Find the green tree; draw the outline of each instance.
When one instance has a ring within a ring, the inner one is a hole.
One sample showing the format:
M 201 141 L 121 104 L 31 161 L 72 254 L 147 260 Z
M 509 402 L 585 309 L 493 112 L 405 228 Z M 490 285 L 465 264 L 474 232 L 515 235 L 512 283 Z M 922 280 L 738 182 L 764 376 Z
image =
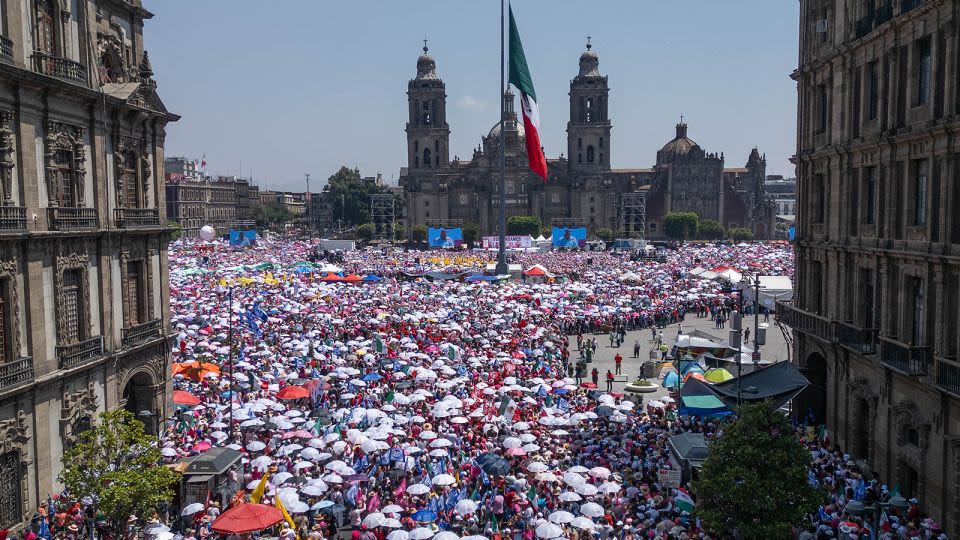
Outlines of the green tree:
M 365 223 L 356 227 L 355 232 L 356 238 L 365 242 L 369 242 L 373 238 L 375 231 L 375 226 L 371 223 Z
M 613 242 L 614 238 L 614 231 L 608 228 L 600 228 L 595 231 L 595 234 L 597 237 L 605 242 Z
M 181 225 L 177 222 L 172 220 L 167 220 L 167 228 L 170 229 L 170 240 L 175 241 L 181 238 L 182 234 L 182 229 Z
M 665 215 L 663 221 L 663 228 L 665 233 L 668 237 L 682 241 L 696 237 L 699 224 L 699 218 L 697 214 L 693 212 L 672 212 Z
M 477 244 L 480 239 L 480 232 L 479 225 L 475 223 L 466 223 L 463 227 L 463 240 L 466 244 L 471 246 Z
M 725 426 L 720 436 L 709 443 L 708 455 L 697 481 L 691 486 L 696 499 L 695 512 L 711 530 L 730 536 L 737 529 L 741 538 L 790 538 L 791 527 L 802 524 L 824 499 L 824 493 L 808 483 L 807 472 L 811 462 L 811 455 L 798 438 L 785 415 L 764 402 L 739 406 L 739 417 Z
M 145 516 L 162 504 L 172 499 L 174 495 L 173 487 L 180 477 L 177 473 L 159 464 L 161 459 L 157 438 L 145 433 L 143 424 L 128 411 L 121 409 L 101 413 L 97 425 L 79 434 L 78 443 L 67 450 L 61 458 L 63 469 L 58 478 L 72 498 L 77 500 L 88 497 L 94 501 L 97 510 L 104 513 L 114 533 L 122 533 L 129 515 L 134 514 Z
M 710 240 L 715 240 L 723 238 L 725 234 L 725 231 L 722 225 L 716 220 L 704 220 L 699 223 L 699 235 L 701 239 Z
M 751 230 L 747 228 L 732 228 L 727 231 L 727 233 L 732 241 L 736 242 L 740 242 L 749 241 L 753 239 L 753 234 Z
M 536 237 L 541 229 L 542 225 L 540 218 L 533 216 L 512 216 L 507 219 L 506 228 L 506 234 L 511 235 L 530 235 Z
M 413 242 L 426 242 L 427 238 L 427 227 L 424 225 L 417 225 L 412 227 L 410 233 L 410 240 Z
M 282 225 L 289 221 L 291 217 L 289 210 L 285 205 L 279 202 L 271 202 L 263 207 L 264 216 L 267 223 L 274 225 Z
M 396 224 L 394 227 L 394 240 L 403 240 L 406 236 L 406 231 L 405 227 L 401 224 Z
M 332 206 L 332 220 L 343 219 L 343 226 L 347 227 L 367 223 L 371 221 L 370 215 L 371 195 L 387 193 L 386 188 L 374 182 L 363 180 L 358 169 L 351 169 L 343 165 L 337 172 L 328 178 L 328 182 L 325 188 Z

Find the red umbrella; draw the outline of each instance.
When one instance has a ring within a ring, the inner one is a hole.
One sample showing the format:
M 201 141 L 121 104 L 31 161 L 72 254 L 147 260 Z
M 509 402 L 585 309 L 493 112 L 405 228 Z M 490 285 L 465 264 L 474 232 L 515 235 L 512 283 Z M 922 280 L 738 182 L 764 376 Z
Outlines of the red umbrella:
M 263 530 L 276 524 L 284 519 L 280 510 L 273 506 L 261 504 L 243 503 L 229 509 L 221 514 L 212 524 L 213 530 L 222 533 L 231 533 L 238 534 Z
M 311 439 L 315 437 L 313 434 L 306 430 L 301 429 L 299 430 L 293 431 L 285 433 L 281 438 L 285 440 L 296 438 Z
M 304 398 L 308 397 L 310 394 L 308 390 L 301 386 L 288 386 L 278 392 L 277 397 L 281 399 L 288 399 L 288 400 Z
M 175 404 L 180 405 L 195 406 L 200 404 L 202 402 L 199 398 L 188 392 L 180 390 L 174 390 L 173 393 L 173 400 Z
M 597 387 L 598 386 L 594 383 L 590 382 L 585 382 L 580 384 L 581 387 L 587 389 L 596 389 Z

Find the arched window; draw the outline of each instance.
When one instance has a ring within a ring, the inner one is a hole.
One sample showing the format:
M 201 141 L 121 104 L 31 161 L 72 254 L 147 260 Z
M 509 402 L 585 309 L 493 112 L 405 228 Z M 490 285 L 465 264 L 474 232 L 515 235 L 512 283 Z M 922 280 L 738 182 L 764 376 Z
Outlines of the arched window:
M 578 150 L 581 150 L 582 148 L 582 138 L 578 138 L 577 145 Z
M 589 163 L 593 163 L 594 161 L 594 148 L 592 145 L 588 145 L 587 150 L 587 162 Z
M 435 152 L 438 153 L 439 153 L 439 140 L 437 139 L 435 139 Z
M 37 42 L 36 47 L 38 51 L 47 54 L 52 55 L 56 54 L 55 12 L 52 0 L 37 0 L 36 4 L 37 14 Z
M 415 154 L 419 154 L 419 142 L 417 141 L 415 141 L 415 145 L 414 150 Z
M 431 116 L 429 112 L 424 112 L 423 117 L 423 125 L 430 125 L 431 123 Z
M 593 98 L 587 98 L 586 103 L 586 122 L 591 122 L 593 115 Z
M 603 152 L 600 152 L 599 156 L 599 160 L 598 163 L 603 164 L 604 162 L 604 156 Z
M 431 152 L 429 148 L 425 148 L 423 152 L 423 161 L 424 167 L 429 168 L 431 163 Z
M 140 208 L 139 187 L 137 168 L 138 160 L 137 155 L 133 152 L 124 153 L 122 177 L 123 186 L 122 203 L 124 208 Z

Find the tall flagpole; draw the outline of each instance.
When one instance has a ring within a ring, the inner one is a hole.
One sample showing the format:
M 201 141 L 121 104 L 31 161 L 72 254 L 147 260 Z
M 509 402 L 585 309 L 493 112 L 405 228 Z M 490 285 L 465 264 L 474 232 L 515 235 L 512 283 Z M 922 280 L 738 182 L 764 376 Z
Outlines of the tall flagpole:
M 509 273 L 506 257 L 506 248 L 505 175 L 505 108 L 503 95 L 506 86 L 504 72 L 505 63 L 504 38 L 504 0 L 500 0 L 501 7 L 500 30 L 500 86 L 498 98 L 500 106 L 499 176 L 499 244 L 498 259 L 496 270 L 496 275 L 505 275 Z

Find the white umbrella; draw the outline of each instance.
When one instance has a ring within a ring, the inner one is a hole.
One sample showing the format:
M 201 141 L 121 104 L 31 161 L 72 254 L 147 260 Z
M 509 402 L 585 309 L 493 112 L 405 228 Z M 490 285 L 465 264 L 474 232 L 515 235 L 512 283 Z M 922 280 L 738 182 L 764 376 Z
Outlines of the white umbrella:
M 434 540 L 459 540 L 460 537 L 457 534 L 450 531 L 443 531 L 433 536 Z
M 591 476 L 604 479 L 608 478 L 612 472 L 608 468 L 604 467 L 599 467 L 594 467 L 589 471 Z
M 546 482 L 558 482 L 559 478 L 551 472 L 541 472 L 535 476 L 537 481 Z
M 252 452 L 257 452 L 262 450 L 266 448 L 266 444 L 260 441 L 252 441 L 246 445 L 246 449 Z
M 610 494 L 619 492 L 622 488 L 618 483 L 614 482 L 606 482 L 598 488 L 598 492 L 605 494 Z
M 456 479 L 452 475 L 443 473 L 436 476 L 432 479 L 433 485 L 444 486 L 451 485 L 456 483 Z
M 595 518 L 604 515 L 604 511 L 603 507 L 596 503 L 589 502 L 580 506 L 580 510 L 581 514 L 590 518 Z
M 461 540 L 489 540 L 488 537 L 481 535 L 472 535 L 470 536 L 466 536 L 461 538 Z
M 558 497 L 560 501 L 567 502 L 574 502 L 582 500 L 582 497 L 578 494 L 574 492 L 563 492 Z
M 413 484 L 407 487 L 406 491 L 410 494 L 415 495 L 421 495 L 429 492 L 430 488 L 423 484 Z
M 556 511 L 552 513 L 548 516 L 548 520 L 553 523 L 559 524 L 568 523 L 572 521 L 575 517 L 572 513 L 565 511 Z
M 311 496 L 319 496 L 328 490 L 324 484 L 323 486 L 317 485 L 306 485 L 300 489 L 300 492 L 306 495 Z
M 578 473 L 568 471 L 563 474 L 563 480 L 570 486 L 575 488 L 586 483 L 586 479 Z
M 399 529 L 403 527 L 403 526 L 399 520 L 392 518 L 388 518 L 383 521 L 382 527 L 394 529 Z
M 502 446 L 508 449 L 513 448 L 517 448 L 522 447 L 523 443 L 519 438 L 513 437 L 508 437 L 503 440 Z
M 362 521 L 362 525 L 366 526 L 367 528 L 371 529 L 379 527 L 383 524 L 387 517 L 382 513 L 378 512 L 374 512 L 366 515 Z
M 276 485 L 280 485 L 282 484 L 294 476 L 294 475 L 288 472 L 281 472 L 274 475 L 271 480 Z
M 545 539 L 551 539 L 559 537 L 563 534 L 563 529 L 559 526 L 553 523 L 545 522 L 537 526 L 535 531 L 538 538 Z
M 435 432 L 428 430 L 424 430 L 426 431 L 421 432 L 419 436 L 421 439 L 428 440 L 436 439 L 438 436 Z M 417 539 L 412 539 L 415 540 Z
M 394 530 L 387 535 L 387 540 L 409 540 L 410 536 L 409 532 L 402 530 Z
M 584 516 L 576 516 L 570 523 L 571 526 L 581 529 L 586 530 L 592 530 L 595 526 L 594 522 L 589 518 Z
M 409 540 L 424 540 L 433 536 L 434 532 L 429 528 L 423 527 L 419 527 L 412 530 L 409 535 Z
M 164 457 L 174 457 L 178 454 L 174 448 L 163 448 L 161 451 L 161 455 Z
M 533 461 L 528 464 L 527 469 L 529 472 L 536 473 L 540 473 L 549 470 L 548 466 L 542 462 L 538 461 Z
M 290 513 L 305 513 L 309 510 L 309 506 L 305 502 L 297 500 L 299 501 L 293 501 L 289 504 L 285 505 L 287 509 Z
M 464 499 L 456 503 L 455 512 L 461 516 L 465 516 L 475 512 L 478 506 L 477 503 L 469 499 Z
M 399 513 L 403 512 L 403 508 L 401 506 L 394 504 L 390 504 L 380 510 L 385 514 Z
M 187 506 L 182 510 L 181 515 L 184 516 L 192 515 L 204 510 L 205 506 L 203 503 L 196 502 L 198 503 L 192 503 Z

